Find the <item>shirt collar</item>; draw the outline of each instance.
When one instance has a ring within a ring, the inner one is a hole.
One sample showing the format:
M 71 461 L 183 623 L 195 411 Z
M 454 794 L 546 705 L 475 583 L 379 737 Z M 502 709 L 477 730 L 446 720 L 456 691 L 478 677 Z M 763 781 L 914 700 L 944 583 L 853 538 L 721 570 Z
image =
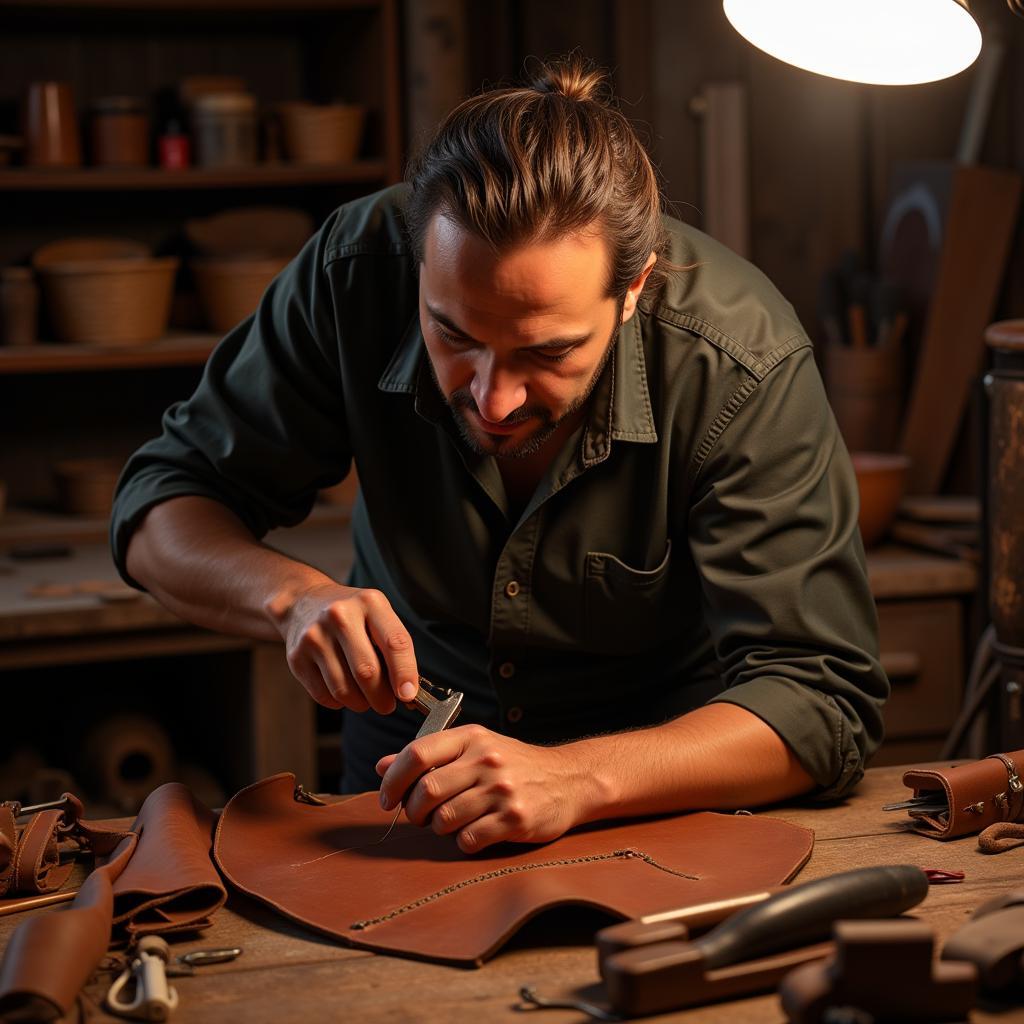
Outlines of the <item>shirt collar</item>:
M 591 412 L 582 440 L 582 456 L 585 467 L 608 459 L 613 439 L 647 444 L 657 442 L 639 322 L 638 311 L 621 329 L 615 351 L 592 396 Z M 428 364 L 418 313 L 414 313 L 400 342 L 378 382 L 380 391 L 415 395 L 416 412 L 429 422 L 440 423 L 448 418 L 447 406 L 436 385 Z

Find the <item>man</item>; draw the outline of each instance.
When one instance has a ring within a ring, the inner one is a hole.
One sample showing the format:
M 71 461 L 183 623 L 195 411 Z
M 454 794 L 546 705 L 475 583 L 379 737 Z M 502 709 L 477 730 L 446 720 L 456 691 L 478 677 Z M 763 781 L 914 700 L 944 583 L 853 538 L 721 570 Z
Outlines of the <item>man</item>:
M 627 121 L 609 104 L 600 75 L 573 63 L 544 68 L 534 85 L 475 96 L 453 111 L 411 171 L 410 184 L 341 207 L 269 289 L 255 315 L 221 342 L 193 398 L 167 412 L 163 435 L 133 455 L 121 483 L 111 532 L 121 573 L 187 619 L 215 629 L 284 640 L 290 667 L 312 698 L 344 710 L 345 790 L 366 790 L 380 781 L 381 801 L 475 852 L 501 840 L 543 841 L 595 819 L 702 807 L 745 808 L 812 790 L 834 796 L 853 786 L 881 736 L 880 706 L 887 692 L 856 524 L 856 484 L 816 374 L 811 347 L 792 310 L 758 271 L 699 232 L 660 215 L 655 173 Z M 258 543 L 267 529 L 304 519 L 318 489 L 343 477 L 354 458 L 362 487 L 354 519 L 355 564 L 347 586 Z M 419 718 L 407 708 L 421 674 L 466 693 L 464 725 L 411 743 Z

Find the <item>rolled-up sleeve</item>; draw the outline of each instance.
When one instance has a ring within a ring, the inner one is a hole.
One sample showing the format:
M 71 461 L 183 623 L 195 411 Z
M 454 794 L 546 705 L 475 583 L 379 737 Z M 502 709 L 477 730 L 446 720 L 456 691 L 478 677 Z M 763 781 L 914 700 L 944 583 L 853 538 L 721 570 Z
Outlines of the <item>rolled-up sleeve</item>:
M 690 541 L 701 584 L 708 622 L 726 689 L 713 700 L 740 705 L 759 717 L 780 735 L 818 786 L 820 798 L 839 797 L 861 778 L 867 760 L 883 739 L 881 708 L 890 688 L 878 660 L 877 620 L 857 525 L 858 493 L 850 461 L 824 394 L 809 346 L 787 355 L 760 380 L 747 375 L 731 399 L 729 417 L 699 471 L 689 518 Z
M 126 582 L 139 586 L 127 573 L 126 554 L 132 533 L 152 506 L 176 496 L 197 495 L 213 498 L 230 508 L 258 538 L 276 526 L 294 525 L 308 515 L 318 489 L 344 478 L 352 464 L 339 367 L 335 308 L 326 273 L 325 247 L 330 221 L 268 287 L 255 313 L 230 332 L 211 354 L 201 380 L 192 396 L 166 410 L 160 436 L 144 444 L 128 461 L 119 480 L 111 522 L 111 545 L 117 568 Z

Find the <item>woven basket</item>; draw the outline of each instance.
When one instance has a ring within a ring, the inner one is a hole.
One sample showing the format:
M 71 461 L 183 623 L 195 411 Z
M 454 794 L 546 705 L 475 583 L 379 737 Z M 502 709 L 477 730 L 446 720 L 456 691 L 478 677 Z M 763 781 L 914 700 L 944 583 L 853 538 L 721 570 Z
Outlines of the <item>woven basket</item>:
M 281 104 L 279 108 L 286 154 L 292 162 L 310 164 L 329 164 L 350 162 L 357 158 L 361 144 L 365 107 L 340 104 L 324 106 L 295 102 Z
M 156 340 L 166 332 L 175 277 L 179 261 L 172 257 L 95 259 L 37 264 L 48 313 L 58 340 L 68 343 L 79 343 L 103 346 L 128 346 L 145 344 Z
M 272 280 L 289 262 L 288 258 L 240 259 L 222 259 L 194 260 L 191 264 L 200 300 L 210 327 L 217 332 L 226 333 L 254 312 L 265 290 Z

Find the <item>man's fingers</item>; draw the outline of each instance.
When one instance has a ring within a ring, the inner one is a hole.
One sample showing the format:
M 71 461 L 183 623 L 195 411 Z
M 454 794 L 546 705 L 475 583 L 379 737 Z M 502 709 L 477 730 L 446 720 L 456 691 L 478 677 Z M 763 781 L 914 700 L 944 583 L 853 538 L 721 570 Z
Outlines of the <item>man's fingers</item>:
M 380 789 L 381 806 L 386 810 L 396 807 L 410 789 L 426 772 L 456 760 L 464 751 L 464 737 L 458 728 L 415 739 L 399 752 L 383 777 Z
M 511 833 L 508 825 L 500 813 L 490 813 L 479 818 L 460 830 L 457 836 L 457 844 L 463 852 L 469 854 L 476 853 L 498 842 L 516 838 Z
M 375 770 L 379 777 L 383 777 L 387 771 L 394 762 L 398 755 L 396 754 L 390 754 L 380 758 L 375 767 Z
M 382 594 L 379 598 L 368 597 L 370 603 L 367 618 L 367 629 L 373 641 L 383 658 L 393 693 L 402 701 L 408 703 L 414 698 L 418 689 L 418 671 L 411 636 Z
M 413 786 L 406 801 L 406 815 L 411 822 L 419 826 L 432 824 L 438 832 L 436 816 L 440 814 L 442 819 L 454 821 L 451 817 L 453 799 L 458 798 L 468 802 L 465 807 L 460 806 L 460 814 L 468 813 L 468 803 L 473 803 L 466 791 L 471 790 L 477 780 L 476 770 L 457 761 L 426 773 Z M 489 808 L 480 801 L 476 801 L 479 805 L 474 818 L 483 813 Z M 460 820 L 460 824 L 467 824 L 472 818 Z M 454 829 L 448 828 L 438 834 L 446 834 Z M 436 820 L 431 820 L 433 814 Z
M 380 714 L 389 714 L 395 710 L 396 704 L 394 697 L 382 673 L 380 659 L 366 632 L 365 625 L 341 626 L 336 622 L 337 631 L 335 639 L 347 665 L 348 671 L 362 695 L 371 707 Z
M 294 657 L 289 660 L 289 666 L 292 672 L 312 699 L 322 706 L 336 710 L 345 706 L 343 701 L 337 698 L 331 691 L 325 681 L 321 668 L 312 657 Z

